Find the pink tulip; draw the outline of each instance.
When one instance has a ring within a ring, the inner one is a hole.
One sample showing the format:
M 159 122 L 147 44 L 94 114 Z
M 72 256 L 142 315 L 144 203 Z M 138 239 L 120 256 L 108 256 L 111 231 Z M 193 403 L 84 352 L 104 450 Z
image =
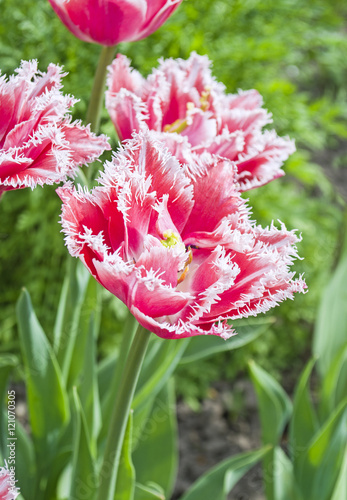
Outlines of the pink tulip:
M 283 225 L 280 230 L 274 227 L 263 229 L 250 221 L 248 210 L 233 182 L 236 167 L 219 157 L 204 156 L 204 162 L 183 168 L 169 152 L 147 132 L 127 142 L 111 162 L 107 162 L 98 186 L 89 193 L 81 188 L 77 190 L 68 184 L 56 190 L 63 202 L 62 223 L 69 252 L 79 257 L 94 277 L 107 289 L 125 303 L 141 325 L 163 338 L 179 338 L 205 334 L 210 334 L 227 338 L 234 333 L 226 320 L 256 315 L 273 307 L 296 292 L 303 292 L 306 286 L 302 278 L 294 279 L 289 267 L 297 255 L 295 244 L 298 240 L 293 231 L 287 231 Z
M 183 0 L 49 0 L 53 8 L 63 23 L 74 35 L 84 41 L 98 43 L 103 45 L 110 46 L 123 42 L 140 40 L 150 35 L 161 26 L 180 4 Z
M 19 493 L 18 489 L 15 485 L 15 478 L 11 475 L 9 470 L 6 465 L 6 467 L 0 467 L 0 500 L 14 500 L 18 497 Z
M 74 175 L 76 168 L 81 165 L 95 160 L 106 149 L 111 149 L 105 136 L 98 137 L 91 133 L 89 127 L 85 127 L 76 122 L 72 123 L 67 111 L 77 101 L 69 95 L 64 95 L 60 92 L 61 80 L 64 75 L 60 67 L 53 64 L 49 65 L 47 73 L 38 72 L 36 61 L 22 62 L 20 69 L 16 69 L 16 75 L 11 76 L 7 81 L 5 77 L 0 78 L 0 196 L 3 191 L 56 183 Z
M 243 191 L 263 185 L 284 174 L 281 168 L 282 164 L 295 149 L 294 143 L 287 138 L 279 138 L 274 130 L 261 130 L 265 125 L 271 122 L 271 115 L 262 107 L 262 99 L 256 90 L 241 91 L 237 94 L 226 94 L 224 85 L 217 82 L 211 74 L 208 57 L 192 53 L 188 60 L 161 60 L 159 66 L 145 79 L 135 70 L 131 69 L 129 60 L 124 56 L 118 55 L 109 68 L 108 83 L 108 90 L 106 94 L 106 106 L 121 140 L 131 138 L 132 133 L 148 128 L 157 132 L 158 137 L 181 162 L 188 164 L 205 152 L 223 157 L 237 167 L 236 180 L 239 184 L 239 189 Z

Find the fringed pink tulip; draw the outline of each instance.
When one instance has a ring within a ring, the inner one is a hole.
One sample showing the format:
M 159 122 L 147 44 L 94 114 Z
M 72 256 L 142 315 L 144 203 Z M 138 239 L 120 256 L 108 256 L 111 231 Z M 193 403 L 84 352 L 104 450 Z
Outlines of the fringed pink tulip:
M 183 0 L 49 0 L 53 8 L 66 27 L 77 37 L 84 41 L 97 43 L 107 46 L 111 46 L 123 42 L 140 40 L 150 35 L 162 25 L 180 4 Z
M 254 90 L 232 94 L 226 94 L 224 85 L 215 81 L 210 70 L 210 62 L 207 57 L 192 53 L 188 60 L 161 60 L 159 65 L 146 80 L 135 70 L 131 69 L 129 60 L 124 56 L 118 55 L 109 68 L 108 83 L 108 90 L 106 94 L 106 106 L 121 140 L 131 138 L 133 131 L 139 132 L 148 128 L 157 132 L 158 137 L 181 162 L 189 164 L 204 152 L 223 157 L 237 168 L 236 180 L 239 184 L 239 189 L 243 191 L 263 185 L 284 174 L 281 168 L 282 164 L 295 149 L 294 143 L 287 138 L 279 138 L 274 130 L 261 130 L 265 125 L 271 122 L 271 116 L 262 106 L 262 99 L 258 92 Z
M 0 500 L 14 500 L 18 497 L 19 493 L 18 489 L 15 485 L 16 481 L 10 472 L 6 465 L 5 467 L 0 467 Z
M 178 338 L 207 334 L 228 338 L 234 333 L 226 320 L 250 316 L 265 312 L 296 292 L 303 292 L 306 286 L 302 278 L 294 279 L 289 267 L 297 255 L 295 244 L 298 240 L 294 232 L 274 227 L 263 229 L 250 222 L 248 210 L 232 180 L 237 170 L 230 162 L 207 154 L 199 164 L 184 167 L 158 142 L 147 132 L 126 143 L 112 161 L 107 163 L 99 185 L 90 193 L 81 188 L 77 190 L 68 184 L 56 190 L 63 202 L 62 223 L 69 252 L 79 257 L 94 277 L 107 289 L 125 303 L 141 325 L 163 338 Z
M 7 80 L 4 76 L 0 78 L 0 196 L 3 191 L 56 183 L 73 177 L 78 166 L 94 161 L 106 149 L 111 149 L 105 136 L 96 136 L 86 127 L 77 122 L 72 123 L 68 113 L 69 109 L 77 101 L 72 97 L 61 93 L 61 80 L 64 75 L 58 65 L 50 64 L 46 73 L 37 72 L 37 61 L 23 62 L 17 72 Z

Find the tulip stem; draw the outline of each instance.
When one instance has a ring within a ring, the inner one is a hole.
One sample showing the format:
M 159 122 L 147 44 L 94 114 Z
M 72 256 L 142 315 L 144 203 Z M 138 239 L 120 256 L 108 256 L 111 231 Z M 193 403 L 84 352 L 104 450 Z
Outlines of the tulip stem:
M 109 426 L 103 462 L 100 472 L 100 484 L 98 492 L 97 500 L 113 500 L 116 485 L 117 475 L 121 452 L 127 423 L 133 397 L 141 368 L 150 337 L 150 333 L 143 326 L 139 325 L 129 352 L 117 392 L 114 396 L 115 400 L 111 421 Z
M 106 78 L 106 73 L 107 67 L 112 61 L 116 50 L 116 46 L 103 46 L 101 52 L 96 72 L 95 74 L 93 86 L 86 117 L 86 122 L 91 124 L 91 130 L 97 134 L 99 130 L 101 110 L 103 102 L 104 93 Z

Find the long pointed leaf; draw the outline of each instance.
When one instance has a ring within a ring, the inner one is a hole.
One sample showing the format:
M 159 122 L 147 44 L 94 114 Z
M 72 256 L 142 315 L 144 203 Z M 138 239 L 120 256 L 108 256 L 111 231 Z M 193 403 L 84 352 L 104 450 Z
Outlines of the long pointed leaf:
M 290 449 L 293 460 L 305 449 L 318 429 L 318 420 L 309 395 L 309 380 L 315 361 L 311 360 L 307 365 L 300 379 L 296 389 L 293 406 L 293 414 L 290 423 Z
M 114 500 L 133 500 L 135 489 L 135 469 L 132 460 L 131 452 L 132 446 L 132 412 L 130 412 L 126 432 L 124 438 L 122 449 L 117 477 L 116 488 L 114 496 Z
M 53 351 L 40 324 L 37 319 L 33 310 L 29 294 L 25 289 L 17 302 L 17 314 L 19 326 L 20 340 L 26 372 L 26 385 L 32 435 L 36 443 L 41 466 L 48 467 L 50 459 L 54 454 L 57 441 L 69 418 L 69 409 L 67 396 L 58 364 Z
M 228 494 L 241 478 L 270 451 L 270 447 L 265 447 L 256 451 L 248 452 L 236 455 L 230 458 L 225 460 L 199 478 L 187 492 L 182 496 L 180 500 L 200 500 L 205 499 L 222 500 L 226 500 Z
M 17 357 L 10 355 L 1 355 L 0 358 L 0 457 L 3 463 L 3 459 L 6 457 L 7 445 L 6 441 L 7 431 L 7 408 L 3 410 L 3 406 L 5 402 L 5 396 L 8 383 L 8 379 L 10 374 L 14 367 L 18 362 Z
M 175 409 L 175 401 L 173 380 L 171 379 L 163 388 L 156 398 L 153 405 L 152 409 L 139 437 L 137 445 L 133 454 L 133 459 L 136 470 L 137 479 L 140 483 L 145 484 L 150 480 L 162 487 L 166 498 L 170 498 L 177 471 L 178 455 L 177 444 L 177 429 Z
M 75 438 L 73 458 L 73 463 L 70 494 L 70 498 L 76 500 L 93 500 L 97 489 L 97 484 L 96 465 L 92 453 L 90 443 L 90 438 L 87 427 L 85 416 L 75 387 L 73 393 L 73 410 L 74 430 Z

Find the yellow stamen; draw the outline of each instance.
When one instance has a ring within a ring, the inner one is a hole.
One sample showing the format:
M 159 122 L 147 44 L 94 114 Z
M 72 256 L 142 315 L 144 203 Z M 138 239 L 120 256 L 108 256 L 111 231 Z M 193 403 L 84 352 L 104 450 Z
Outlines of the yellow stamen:
M 180 237 L 179 235 L 170 229 L 163 232 L 164 239 L 160 242 L 166 247 L 172 247 L 181 242 Z

